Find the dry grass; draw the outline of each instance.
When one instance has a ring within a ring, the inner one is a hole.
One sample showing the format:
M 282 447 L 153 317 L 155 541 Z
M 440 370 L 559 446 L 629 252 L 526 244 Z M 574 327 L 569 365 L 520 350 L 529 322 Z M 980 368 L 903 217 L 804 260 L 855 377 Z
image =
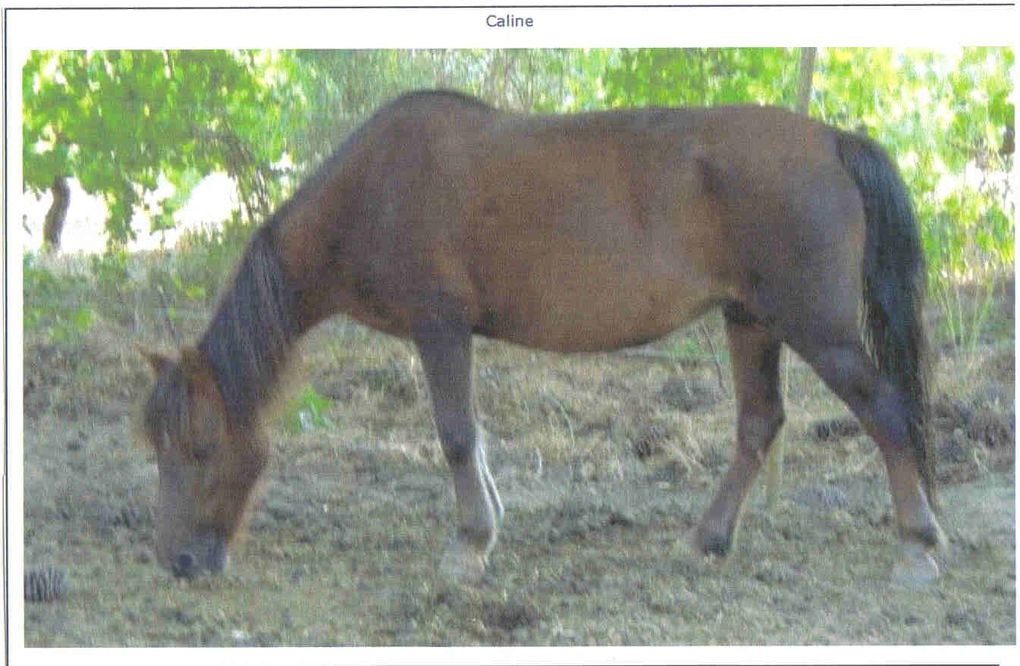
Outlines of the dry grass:
M 882 463 L 873 442 L 844 424 L 850 415 L 803 363 L 793 357 L 789 373 L 786 478 L 776 510 L 765 512 L 760 491 L 753 492 L 735 555 L 722 564 L 689 553 L 682 537 L 697 519 L 730 458 L 734 433 L 734 403 L 728 374 L 720 388 L 715 362 L 729 372 L 720 318 L 716 313 L 705 320 L 712 346 L 697 329 L 677 333 L 639 353 L 559 356 L 480 339 L 476 346 L 476 394 L 494 471 L 509 512 L 488 580 L 477 590 L 452 587 L 437 577 L 436 566 L 453 524 L 452 491 L 431 421 L 421 369 L 410 345 L 338 319 L 318 329 L 305 343 L 289 381 L 295 388 L 308 384 L 332 401 L 328 416 L 333 425 L 291 436 L 274 420 L 275 456 L 247 538 L 224 579 L 177 583 L 153 565 L 151 508 L 157 482 L 151 454 L 131 444 L 131 407 L 144 393 L 148 378 L 133 344 L 167 347 L 167 333 L 158 317 L 127 323 L 101 318 L 80 341 L 58 344 L 28 334 L 25 351 L 26 564 L 65 568 L 74 583 L 63 600 L 27 608 L 25 641 L 30 645 L 225 645 L 883 643 L 1012 643 L 1015 639 L 1013 502 L 1014 358 L 1012 335 L 986 340 L 966 356 L 940 349 L 936 389 L 936 427 L 951 549 L 943 578 L 934 590 L 904 590 L 887 583 L 896 545 Z M 182 336 L 197 336 L 202 322 L 181 321 Z

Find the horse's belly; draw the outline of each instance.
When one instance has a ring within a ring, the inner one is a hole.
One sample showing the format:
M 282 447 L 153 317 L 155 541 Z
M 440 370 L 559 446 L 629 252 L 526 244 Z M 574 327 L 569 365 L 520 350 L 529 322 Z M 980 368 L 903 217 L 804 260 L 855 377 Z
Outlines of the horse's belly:
M 585 257 L 548 264 L 532 265 L 528 273 L 504 280 L 493 280 L 483 287 L 486 297 L 479 332 L 523 345 L 556 351 L 595 351 L 610 350 L 644 343 L 660 338 L 699 315 L 715 301 L 711 286 L 705 281 L 677 270 L 655 273 L 626 262 L 621 266 L 609 259 Z
M 479 299 L 481 318 L 479 332 L 525 345 L 561 351 L 610 350 L 660 338 L 697 315 L 726 292 L 718 255 L 718 225 L 713 224 L 715 211 L 702 192 L 697 170 L 682 159 L 668 175 L 648 183 L 618 160 L 597 160 L 593 154 L 590 159 L 553 160 L 553 164 L 528 162 L 529 170 L 513 169 L 503 181 L 486 181 L 473 199 L 465 223 L 465 258 Z
M 707 304 L 700 308 L 691 310 L 688 317 L 678 317 L 673 320 L 658 318 L 654 320 L 628 321 L 613 317 L 598 322 L 585 319 L 561 319 L 554 322 L 546 321 L 521 322 L 519 326 L 512 323 L 492 337 L 533 348 L 564 353 L 610 351 L 650 343 L 667 335 L 708 308 Z

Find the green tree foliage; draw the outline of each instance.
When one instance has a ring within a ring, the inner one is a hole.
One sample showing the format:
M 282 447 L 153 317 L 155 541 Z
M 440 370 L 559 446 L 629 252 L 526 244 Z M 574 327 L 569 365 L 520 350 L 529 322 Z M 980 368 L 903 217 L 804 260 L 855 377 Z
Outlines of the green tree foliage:
M 992 291 L 1001 274 L 1014 272 L 1014 212 L 1007 178 L 1013 167 L 1014 106 L 1011 102 L 1013 51 L 1000 48 L 968 48 L 957 52 L 897 51 L 886 49 L 822 49 L 812 112 L 829 123 L 863 129 L 880 141 L 897 159 L 916 202 L 929 269 L 930 291 L 942 310 L 944 331 L 951 341 L 972 348 L 988 314 Z
M 155 205 L 153 226 L 167 229 L 192 188 L 205 174 L 224 170 L 236 180 L 247 219 L 259 219 L 275 206 L 299 177 L 314 168 L 356 126 L 390 98 L 417 88 L 451 88 L 474 94 L 501 108 L 532 112 L 563 112 L 634 106 L 689 106 L 745 103 L 796 106 L 801 49 L 749 48 L 745 49 L 439 50 L 286 51 L 274 52 L 177 51 L 33 53 L 24 71 L 25 187 L 38 192 L 49 188 L 57 176 L 77 176 L 86 191 L 102 195 L 109 207 L 108 235 L 115 244 L 131 238 L 130 217 L 164 178 L 175 186 L 176 193 Z M 944 52 L 879 49 L 819 48 L 814 62 L 809 115 L 841 127 L 869 132 L 895 155 L 917 200 L 934 284 L 982 279 L 985 273 L 1012 269 L 1014 222 L 1007 177 L 1013 161 L 1012 50 L 1000 48 L 973 48 Z M 275 167 L 284 159 L 295 166 L 290 178 Z
M 796 85 L 799 68 L 799 49 L 778 49 L 748 48 L 744 49 L 638 49 L 624 50 L 608 64 L 605 75 L 607 104 L 613 107 L 644 106 L 702 106 L 745 103 L 772 104 L 792 107 L 796 100 Z
M 1013 269 L 1013 210 L 1009 198 L 1007 174 L 1012 170 L 1014 106 L 1011 102 L 1013 54 L 1009 48 L 968 48 L 956 52 L 900 51 L 889 49 L 818 49 L 809 114 L 839 127 L 867 132 L 879 140 L 897 158 L 917 202 L 936 295 L 949 283 L 983 278 L 984 273 Z M 605 103 L 612 107 L 660 105 L 665 106 L 715 105 L 737 103 L 768 104 L 795 107 L 800 49 L 637 49 L 621 51 L 608 59 L 605 74 Z
M 436 88 L 457 90 L 477 96 L 500 108 L 530 112 L 559 112 L 599 107 L 598 88 L 601 75 L 609 52 L 596 50 L 534 49 L 492 50 L 469 49 L 465 50 L 413 50 L 293 51 L 284 55 L 292 63 L 290 80 L 295 89 L 293 114 L 301 113 L 302 125 L 296 128 L 290 144 L 293 162 L 301 169 L 309 169 L 326 157 L 350 131 L 386 102 L 410 90 Z
M 37 193 L 49 188 L 57 176 L 76 176 L 86 192 L 103 197 L 109 209 L 105 227 L 111 244 L 120 245 L 135 236 L 130 224 L 135 211 L 149 205 L 145 194 L 155 192 L 162 177 L 176 188 L 177 194 L 159 203 L 151 213 L 155 229 L 173 227 L 173 213 L 202 175 L 223 170 L 235 179 L 250 217 L 266 211 L 278 195 L 279 186 L 272 166 L 283 157 L 286 122 L 280 115 L 287 89 L 274 85 L 275 55 L 216 51 L 67 51 L 32 53 L 23 72 L 24 168 L 26 188 Z

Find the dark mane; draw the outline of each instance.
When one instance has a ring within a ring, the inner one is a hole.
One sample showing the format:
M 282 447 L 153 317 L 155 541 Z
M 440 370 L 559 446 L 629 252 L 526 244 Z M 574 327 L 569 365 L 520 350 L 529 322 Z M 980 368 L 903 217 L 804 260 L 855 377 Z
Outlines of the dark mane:
M 247 426 L 257 411 L 271 396 L 276 380 L 299 329 L 294 311 L 295 297 L 285 278 L 279 258 L 272 241 L 273 229 L 289 215 L 295 203 L 323 186 L 329 176 L 347 156 L 352 146 L 371 124 L 371 120 L 348 137 L 285 203 L 276 210 L 265 225 L 256 231 L 238 268 L 231 287 L 223 295 L 216 312 L 197 348 L 211 366 L 230 418 L 236 425 Z M 444 100 L 490 110 L 489 106 L 471 97 L 453 91 L 437 90 L 411 92 L 399 97 L 375 113 L 373 119 L 382 116 L 405 104 L 412 104 L 420 100 Z
M 271 237 L 272 226 L 264 226 L 255 231 L 230 287 L 223 295 L 216 312 L 197 347 L 210 365 L 225 403 L 230 421 L 238 426 L 249 426 L 258 410 L 270 397 L 289 350 L 298 334 L 298 323 L 294 311 L 295 296 L 288 284 Z

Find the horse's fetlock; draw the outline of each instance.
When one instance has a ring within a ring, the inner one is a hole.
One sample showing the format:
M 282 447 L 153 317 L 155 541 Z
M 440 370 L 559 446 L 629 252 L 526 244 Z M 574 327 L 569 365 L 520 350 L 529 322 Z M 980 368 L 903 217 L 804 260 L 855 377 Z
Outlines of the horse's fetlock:
M 929 550 L 936 550 L 945 546 L 946 539 L 938 523 L 933 517 L 929 517 L 922 525 L 909 526 L 901 530 L 903 540 L 909 542 L 914 542 L 920 544 Z
M 440 432 L 440 438 L 444 455 L 449 465 L 455 469 L 469 463 L 475 455 L 476 439 L 474 433 L 459 429 Z

